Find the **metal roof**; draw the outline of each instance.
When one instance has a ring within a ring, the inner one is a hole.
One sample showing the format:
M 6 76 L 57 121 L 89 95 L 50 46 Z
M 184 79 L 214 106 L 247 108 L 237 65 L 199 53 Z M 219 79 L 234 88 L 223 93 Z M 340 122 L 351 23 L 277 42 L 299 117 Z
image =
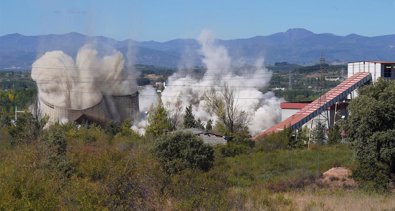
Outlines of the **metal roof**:
M 348 62 L 348 64 L 357 63 L 373 63 L 388 64 L 395 64 L 395 61 L 356 61 L 352 62 Z
M 283 109 L 301 109 L 308 105 L 310 103 L 304 103 L 288 102 L 283 102 L 280 104 L 280 108 Z
M 269 134 L 281 131 L 285 128 L 291 127 L 292 131 L 301 127 L 306 123 L 331 106 L 335 104 L 335 103 L 344 99 L 353 91 L 358 88 L 364 85 L 372 80 L 370 73 L 366 72 L 358 72 L 347 79 L 334 88 L 330 90 L 319 98 L 314 101 L 306 106 L 295 114 L 281 122 L 253 137 L 253 141 L 261 137 L 264 137 Z
M 213 145 L 222 144 L 226 144 L 228 139 L 228 137 L 217 134 L 210 132 L 197 128 L 188 128 L 186 129 L 178 130 L 184 132 L 191 133 L 194 135 L 201 137 L 204 143 L 206 144 Z

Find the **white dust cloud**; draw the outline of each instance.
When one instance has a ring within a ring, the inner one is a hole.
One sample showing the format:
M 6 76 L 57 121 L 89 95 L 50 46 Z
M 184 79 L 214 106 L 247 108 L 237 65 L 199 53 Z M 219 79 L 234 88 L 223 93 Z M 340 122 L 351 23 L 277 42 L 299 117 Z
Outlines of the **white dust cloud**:
M 145 133 L 145 129 L 148 125 L 147 115 L 149 110 L 151 110 L 158 102 L 158 96 L 156 92 L 155 88 L 150 85 L 147 85 L 139 89 L 139 107 L 141 112 L 140 113 L 139 119 L 138 119 L 132 123 L 134 123 L 131 128 L 133 130 L 139 134 L 142 135 L 146 134 Z
M 155 88 L 150 85 L 145 86 L 139 90 L 139 95 L 141 96 L 139 100 L 139 107 L 141 112 L 148 112 L 154 104 L 155 105 L 158 101 L 158 96 L 156 92 Z
M 99 104 L 104 95 L 124 95 L 131 94 L 137 91 L 137 86 L 135 73 L 131 67 L 125 68 L 125 61 L 123 55 L 118 51 L 112 51 L 109 55 L 100 56 L 97 50 L 90 45 L 85 45 L 79 51 L 75 60 L 61 51 L 55 51 L 47 52 L 33 63 L 31 76 L 33 80 L 37 82 L 39 99 L 58 107 L 79 110 L 89 108 Z
M 167 86 L 162 93 L 162 101 L 170 113 L 177 114 L 190 104 L 193 106 L 193 112 L 196 118 L 206 122 L 210 119 L 215 121 L 218 118 L 206 112 L 203 96 L 205 92 L 213 87 L 219 89 L 226 84 L 234 90 L 237 105 L 239 109 L 244 111 L 248 114 L 249 120 L 248 128 L 251 134 L 253 135 L 275 124 L 280 119 L 280 105 L 281 99 L 275 97 L 272 92 L 264 93 L 258 90 L 268 85 L 272 75 L 263 65 L 263 60 L 258 60 L 253 68 L 242 70 L 233 68 L 231 59 L 226 48 L 215 43 L 214 35 L 207 31 L 203 31 L 198 40 L 201 46 L 200 53 L 203 57 L 202 61 L 207 70 L 202 78 L 193 77 L 191 74 L 180 71 L 169 77 Z

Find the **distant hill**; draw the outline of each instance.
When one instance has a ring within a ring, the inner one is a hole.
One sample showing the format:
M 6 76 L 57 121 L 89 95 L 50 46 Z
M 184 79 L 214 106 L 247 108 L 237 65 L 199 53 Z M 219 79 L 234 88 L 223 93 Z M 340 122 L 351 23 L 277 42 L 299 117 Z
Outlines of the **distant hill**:
M 340 63 L 344 62 L 360 60 L 395 60 L 395 35 L 387 35 L 383 36 L 369 37 L 352 34 L 345 36 L 338 36 L 330 33 L 316 34 L 304 29 L 290 29 L 290 30 L 266 36 L 258 36 L 244 39 L 224 40 L 218 40 L 218 42 L 228 48 L 229 54 L 233 57 L 235 62 L 243 61 L 252 64 L 257 58 L 264 57 L 267 64 L 273 64 L 277 62 L 286 62 L 304 65 L 317 63 L 322 52 L 328 62 Z M 45 51 L 54 50 L 62 50 L 70 55 L 74 56 L 80 47 L 84 44 L 88 42 L 96 43 L 101 49 L 110 49 L 109 46 L 116 48 L 126 55 L 131 51 L 135 57 L 135 63 L 150 65 L 173 67 L 185 64 L 194 65 L 201 65 L 198 51 L 199 45 L 196 40 L 190 39 L 177 39 L 164 42 L 149 41 L 139 42 L 131 40 L 118 41 L 111 38 L 100 36 L 90 37 L 75 32 L 59 35 L 53 35 L 26 36 L 19 34 L 11 34 L 0 36 L 0 68 L 29 68 L 36 58 L 42 55 Z

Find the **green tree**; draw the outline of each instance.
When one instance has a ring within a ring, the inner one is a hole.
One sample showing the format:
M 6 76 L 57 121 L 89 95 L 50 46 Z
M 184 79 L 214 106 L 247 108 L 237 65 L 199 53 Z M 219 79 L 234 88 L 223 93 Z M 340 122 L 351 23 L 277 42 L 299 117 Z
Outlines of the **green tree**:
M 307 126 L 301 127 L 303 128 L 298 129 L 294 136 L 292 136 L 292 131 L 289 130 L 289 134 L 290 138 L 289 143 L 289 147 L 293 149 L 298 148 L 304 148 L 308 142 L 309 140 L 309 130 Z
M 321 145 L 325 143 L 326 137 L 325 132 L 326 128 L 325 125 L 320 122 L 319 121 L 315 127 L 316 128 L 313 128 L 311 136 L 311 140 L 315 143 L 317 144 L 321 144 Z
M 160 136 L 167 132 L 171 130 L 172 127 L 167 115 L 167 112 L 162 103 L 158 103 L 158 105 L 151 110 L 149 114 L 148 121 L 149 125 L 146 130 L 146 135 L 155 137 Z
M 247 131 L 248 117 L 247 113 L 240 108 L 235 97 L 235 92 L 232 88 L 225 84 L 221 90 L 212 89 L 205 93 L 204 98 L 206 102 L 206 110 L 210 113 L 215 114 L 218 118 L 216 127 L 224 131 L 220 131 L 227 135 L 232 135 L 241 133 L 245 133 Z
M 197 123 L 194 116 L 192 112 L 192 105 L 188 105 L 190 106 L 186 107 L 184 116 L 184 120 L 183 122 L 184 128 L 195 128 L 197 125 Z
M 212 120 L 211 119 L 207 121 L 209 122 L 207 122 L 205 130 L 207 131 L 211 131 L 213 128 L 212 124 Z
M 196 127 L 201 129 L 204 130 L 205 128 L 201 120 L 199 119 L 201 118 L 199 118 L 196 123 Z
M 168 174 L 172 174 L 177 173 L 185 169 L 199 169 L 205 171 L 209 170 L 212 166 L 214 161 L 214 151 L 212 147 L 203 143 L 203 141 L 198 137 L 190 133 L 176 132 L 177 133 L 172 133 L 165 136 L 158 143 L 155 148 L 155 154 L 161 163 L 163 167 Z
M 333 127 L 330 128 L 328 134 L 328 144 L 335 144 L 340 143 L 341 139 L 341 133 L 340 126 L 338 124 L 334 124 Z
M 356 157 L 359 162 L 359 165 L 354 174 L 356 178 L 370 185 L 376 189 L 387 189 L 392 173 L 395 173 L 395 119 L 395 81 L 378 80 L 378 82 L 360 89 L 358 97 L 352 100 L 349 106 L 350 116 L 347 120 L 345 125 L 345 129 L 352 144 Z
M 71 161 L 67 158 L 66 154 L 67 150 L 67 142 L 65 133 L 65 129 L 60 125 L 57 124 L 50 127 L 44 134 L 42 140 L 44 141 L 46 149 L 45 150 L 47 155 L 48 161 L 47 165 L 50 169 L 58 171 L 62 175 L 66 177 L 70 177 L 73 171 L 73 167 Z

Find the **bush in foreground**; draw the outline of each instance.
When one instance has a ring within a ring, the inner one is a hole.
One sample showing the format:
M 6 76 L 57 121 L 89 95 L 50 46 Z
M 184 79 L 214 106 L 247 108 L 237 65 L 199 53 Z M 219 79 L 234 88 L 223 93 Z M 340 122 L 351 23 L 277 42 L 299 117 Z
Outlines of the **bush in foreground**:
M 391 178 L 391 174 L 395 173 L 395 91 L 395 82 L 391 81 L 379 80 L 377 83 L 363 88 L 360 92 L 360 96 L 350 103 L 349 108 L 351 115 L 346 124 L 346 130 L 350 139 L 358 161 L 359 165 L 355 172 L 355 177 L 376 190 L 383 190 L 387 189 Z
M 273 133 L 265 137 L 260 139 L 257 141 L 256 150 L 259 151 L 270 152 L 268 151 L 287 149 L 289 148 L 289 144 L 291 137 L 291 130 L 287 128 L 286 127 L 283 131 L 275 133 Z
M 159 141 L 154 150 L 157 157 L 162 164 L 164 169 L 167 173 L 172 174 L 179 172 L 185 169 L 199 169 L 205 171 L 209 170 L 212 166 L 214 161 L 214 151 L 212 147 L 208 145 L 204 144 L 202 140 L 193 134 L 189 133 L 176 132 L 163 136 L 163 139 Z

